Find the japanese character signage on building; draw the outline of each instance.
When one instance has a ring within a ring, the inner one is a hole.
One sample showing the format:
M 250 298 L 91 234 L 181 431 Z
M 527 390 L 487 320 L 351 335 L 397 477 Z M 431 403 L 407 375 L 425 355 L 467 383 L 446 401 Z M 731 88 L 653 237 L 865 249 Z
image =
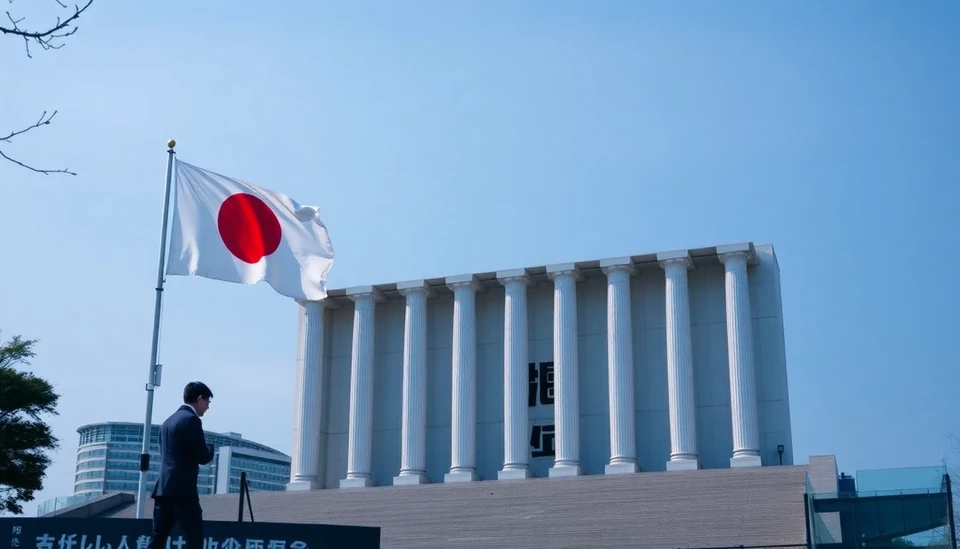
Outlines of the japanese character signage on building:
M 166 545 L 167 549 L 378 549 L 380 545 L 380 529 L 369 527 L 251 522 L 204 521 L 205 540 L 202 548 L 187 548 L 182 532 L 176 526 Z M 42 518 L 0 518 L 0 549 L 142 549 L 146 549 L 152 522 L 146 519 L 100 519 Z
M 552 423 L 547 425 L 533 425 L 530 441 L 533 458 L 546 457 L 555 457 L 555 447 L 554 443 L 555 435 L 555 427 Z
M 531 363 L 528 365 L 529 373 L 528 403 L 528 407 L 533 407 L 538 405 L 550 406 L 554 405 L 554 362 Z
M 533 408 L 530 415 L 531 423 L 530 445 L 532 458 L 553 458 L 555 454 L 555 427 L 553 423 L 553 407 L 555 403 L 554 388 L 554 363 L 550 361 L 529 364 L 528 407 Z M 539 408 L 546 408 L 540 412 Z

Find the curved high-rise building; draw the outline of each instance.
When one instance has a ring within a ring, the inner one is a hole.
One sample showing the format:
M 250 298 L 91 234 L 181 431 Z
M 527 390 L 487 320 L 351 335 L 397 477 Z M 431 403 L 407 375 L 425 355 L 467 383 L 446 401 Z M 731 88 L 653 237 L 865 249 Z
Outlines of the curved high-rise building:
M 139 476 L 139 456 L 141 451 L 143 426 L 137 423 L 108 422 L 85 425 L 78 428 L 79 442 L 74 490 L 74 496 L 97 495 L 112 492 L 126 492 L 136 494 Z M 215 447 L 215 458 L 210 464 L 200 467 L 198 490 L 200 494 L 234 493 L 239 491 L 240 472 L 246 472 L 251 490 L 284 490 L 290 476 L 290 457 L 268 446 L 244 439 L 238 433 L 214 433 L 205 431 L 206 441 Z M 155 483 L 159 462 L 159 426 L 153 425 L 151 436 L 151 457 L 148 487 Z

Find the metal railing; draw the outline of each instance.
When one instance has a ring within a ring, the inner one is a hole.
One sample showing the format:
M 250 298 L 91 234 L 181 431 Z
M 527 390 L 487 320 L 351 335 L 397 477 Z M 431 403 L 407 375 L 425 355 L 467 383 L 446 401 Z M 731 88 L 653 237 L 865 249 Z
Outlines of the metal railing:
M 247 474 L 244 470 L 240 475 L 240 490 L 239 497 L 238 522 L 243 522 L 244 518 L 244 504 L 245 498 L 247 504 L 251 523 L 254 522 L 254 518 L 252 508 L 252 504 L 249 491 L 249 484 L 247 480 Z
M 779 545 L 743 545 L 721 546 L 688 547 L 678 548 L 676 549 L 805 549 L 809 547 L 807 544 L 781 544 Z

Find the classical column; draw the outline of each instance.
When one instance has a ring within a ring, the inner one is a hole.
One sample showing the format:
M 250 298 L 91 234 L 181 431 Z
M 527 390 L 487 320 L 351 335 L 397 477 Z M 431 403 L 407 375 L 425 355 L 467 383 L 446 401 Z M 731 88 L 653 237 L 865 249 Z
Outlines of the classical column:
M 290 491 L 290 484 L 295 478 L 300 467 L 299 460 L 299 447 L 301 443 L 302 422 L 301 415 L 303 374 L 304 344 L 306 313 L 302 302 L 298 301 L 297 314 L 298 325 L 295 366 L 294 406 L 293 436 L 290 469 L 291 467 L 290 480 L 286 488 Z M 292 489 L 297 490 L 297 486 Z
M 410 282 L 398 283 L 397 288 L 405 297 L 406 301 L 404 333 L 401 453 L 401 468 L 398 476 L 394 477 L 394 485 L 424 484 L 429 482 L 425 472 L 426 466 L 426 410 L 427 388 L 427 299 L 433 294 L 423 279 Z
M 582 276 L 574 263 L 547 267 L 547 273 L 554 283 L 554 323 L 553 338 L 556 397 L 555 401 L 556 453 L 554 466 L 549 470 L 549 477 L 576 476 L 582 474 L 579 450 L 578 358 L 578 345 L 577 302 L 576 283 Z
M 351 360 L 350 404 L 349 413 L 347 471 L 346 478 L 340 480 L 340 488 L 353 488 L 373 486 L 371 467 L 372 462 L 373 420 L 374 358 L 375 314 L 376 302 L 385 300 L 381 293 L 371 286 L 347 289 L 347 294 L 355 303 Z
M 688 270 L 694 268 L 688 250 L 661 253 L 657 256 L 660 266 L 665 270 L 665 299 L 668 402 L 671 445 L 671 453 L 666 465 L 667 470 L 694 470 L 699 468 L 696 434 L 694 373 L 692 355 L 692 343 L 689 307 Z
M 751 247 L 747 244 L 717 247 L 717 253 L 725 268 L 726 321 L 731 403 L 733 442 L 732 467 L 761 466 L 755 373 L 752 337 L 752 323 L 748 279 L 747 264 L 751 257 Z
M 319 489 L 323 487 L 320 475 L 320 450 L 322 399 L 322 383 L 324 344 L 324 303 L 317 301 L 299 302 L 299 331 L 297 357 L 297 376 L 295 396 L 296 403 L 294 420 L 295 428 L 292 456 L 291 479 L 287 486 L 288 491 Z
M 452 416 L 451 439 L 451 467 L 444 479 L 445 483 L 477 481 L 481 479 L 476 472 L 476 341 L 475 292 L 480 288 L 473 274 L 446 278 L 446 283 L 454 292 L 453 336 L 452 349 Z
M 636 455 L 635 428 L 633 329 L 632 331 L 630 277 L 635 271 L 632 260 L 628 257 L 601 261 L 600 265 L 607 278 L 607 343 L 610 431 L 610 461 L 605 467 L 605 474 L 634 473 L 639 471 Z
M 527 287 L 531 281 L 524 269 L 498 272 L 497 277 L 505 287 L 504 326 L 504 466 L 498 473 L 499 480 L 531 478 L 531 473 L 529 469 L 528 410 L 527 396 L 528 388 L 528 332 Z

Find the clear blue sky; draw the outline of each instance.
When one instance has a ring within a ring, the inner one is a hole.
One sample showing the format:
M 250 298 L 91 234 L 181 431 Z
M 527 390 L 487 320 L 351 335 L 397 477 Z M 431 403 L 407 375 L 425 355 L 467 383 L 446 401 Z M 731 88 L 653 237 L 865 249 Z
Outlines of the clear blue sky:
M 61 415 L 52 422 L 63 444 L 38 500 L 72 493 L 78 425 L 108 420 L 142 421 L 150 341 L 166 140 L 175 136 L 182 160 L 257 183 L 320 207 L 337 252 L 331 288 L 743 241 L 775 244 L 781 266 L 794 443 L 798 463 L 812 454 L 836 453 L 842 470 L 936 464 L 952 451 L 945 432 L 958 430 L 958 256 L 954 249 L 960 224 L 960 39 L 957 2 L 476 2 L 348 3 L 287 1 L 272 9 L 227 0 L 146 2 L 96 1 L 64 49 L 25 56 L 20 42 L 0 38 L 0 63 L 4 68 L 0 130 L 31 122 L 45 109 L 60 109 L 55 123 L 3 150 L 29 161 L 79 171 L 78 177 L 35 175 L 0 162 L 0 330 L 40 340 L 34 367 L 62 392 Z M 177 405 L 183 383 L 196 377 L 209 381 L 217 397 L 204 424 L 291 451 L 296 307 L 264 285 L 248 287 L 200 279 L 171 278 L 167 286 L 161 360 L 166 368 L 155 411 L 161 420 Z

